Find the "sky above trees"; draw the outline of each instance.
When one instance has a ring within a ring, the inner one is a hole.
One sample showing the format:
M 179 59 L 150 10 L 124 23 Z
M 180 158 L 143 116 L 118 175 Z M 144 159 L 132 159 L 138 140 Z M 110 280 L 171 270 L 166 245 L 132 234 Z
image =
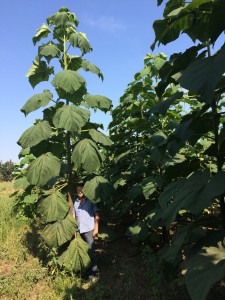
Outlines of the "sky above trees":
M 143 57 L 151 51 L 150 46 L 154 39 L 154 32 L 152 28 L 153 21 L 162 17 L 162 7 L 157 7 L 157 0 L 143 0 L 139 1 L 121 0 L 106 1 L 102 0 L 84 0 L 76 1 L 68 0 L 46 1 L 23 0 L 19 1 L 13 0 L 2 2 L 2 15 L 0 21 L 0 29 L 2 40 L 0 51 L 1 63 L 1 100 L 0 160 L 4 162 L 11 159 L 17 163 L 20 148 L 16 143 L 23 132 L 32 125 L 34 120 L 42 116 L 42 110 L 32 113 L 26 117 L 19 111 L 25 102 L 36 93 L 40 93 L 45 89 L 51 89 L 50 81 L 39 85 L 33 90 L 25 76 L 31 65 L 37 53 L 38 45 L 34 46 L 32 42 L 32 38 L 43 23 L 46 23 L 46 18 L 65 6 L 75 13 L 80 22 L 77 30 L 86 34 L 94 50 L 84 57 L 100 68 L 104 76 L 103 82 L 95 75 L 87 73 L 83 74 L 87 82 L 89 93 L 103 95 L 111 99 L 115 108 L 118 104 L 119 98 L 123 93 L 128 83 L 132 81 L 134 74 L 143 68 Z M 161 52 L 168 54 L 181 51 L 185 48 L 186 41 L 184 37 L 178 41 L 167 46 L 156 47 L 154 54 Z M 99 123 L 103 123 L 106 131 L 111 118 L 109 114 L 97 113 L 92 115 L 92 120 Z

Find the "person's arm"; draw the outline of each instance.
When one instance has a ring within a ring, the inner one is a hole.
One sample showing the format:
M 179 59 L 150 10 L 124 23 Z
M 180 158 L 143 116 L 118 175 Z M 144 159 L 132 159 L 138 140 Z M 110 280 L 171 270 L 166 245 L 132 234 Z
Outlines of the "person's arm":
M 94 217 L 95 223 L 93 233 L 93 237 L 97 237 L 99 228 L 99 221 L 100 217 L 99 216 L 99 212 L 97 212 L 99 211 L 95 212 L 95 219 Z

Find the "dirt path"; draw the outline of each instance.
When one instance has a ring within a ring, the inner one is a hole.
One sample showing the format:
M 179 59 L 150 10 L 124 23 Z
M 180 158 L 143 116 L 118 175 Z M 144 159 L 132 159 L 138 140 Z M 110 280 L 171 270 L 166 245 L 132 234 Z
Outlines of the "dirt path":
M 126 237 L 121 237 L 111 242 L 105 242 L 99 239 L 96 243 L 96 249 L 99 265 L 100 274 L 98 282 L 95 284 L 83 286 L 84 290 L 86 287 L 87 294 L 87 298 L 89 293 L 93 293 L 92 289 L 102 289 L 101 298 L 97 299 L 134 300 L 153 300 L 158 299 L 153 296 L 150 286 L 150 280 L 145 269 L 141 253 L 138 250 Z

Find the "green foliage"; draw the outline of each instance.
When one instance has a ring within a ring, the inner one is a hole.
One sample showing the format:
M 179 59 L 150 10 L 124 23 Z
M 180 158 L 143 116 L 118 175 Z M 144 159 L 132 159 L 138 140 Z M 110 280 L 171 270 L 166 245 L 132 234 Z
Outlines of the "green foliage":
M 98 148 L 96 143 L 89 139 L 83 139 L 76 144 L 72 155 L 72 159 L 75 165 L 75 167 L 83 167 L 83 169 L 90 173 L 95 171 L 99 166 L 100 168 L 101 161 L 102 159 L 100 153 L 98 152 Z
M 108 151 L 108 159 L 105 163 L 107 175 L 120 195 L 114 209 L 114 215 L 129 226 L 126 232 L 133 242 L 151 244 L 158 249 L 163 245 L 159 258 L 177 268 L 184 257 L 189 262 L 186 275 L 186 285 L 192 299 L 205 299 L 211 286 L 223 278 L 224 271 L 223 238 L 215 240 L 218 229 L 225 229 L 224 176 L 224 90 L 224 46 L 217 40 L 225 28 L 225 22 L 223 17 L 224 1 L 200 0 L 187 1 L 179 0 L 157 1 L 158 6 L 165 2 L 163 19 L 154 21 L 155 40 L 152 49 L 158 44 L 166 44 L 175 40 L 182 34 L 186 34 L 195 42 L 200 42 L 194 46 L 190 45 L 183 53 L 174 53 L 168 58 L 162 53 L 157 55 L 147 54 L 144 59 L 144 68 L 134 75 L 134 80 L 128 86 L 120 100 L 119 106 L 112 111 L 113 119 L 109 126 L 110 138 L 114 143 Z M 208 241 L 214 238 L 215 243 Z M 205 293 L 201 292 L 206 285 Z M 154 233 L 157 238 L 153 241 Z M 169 239 L 173 239 L 170 246 Z M 195 289 L 200 285 L 201 289 Z
M 89 247 L 87 243 L 83 241 L 81 237 L 77 236 L 70 244 L 66 251 L 59 257 L 59 263 L 63 265 L 68 270 L 73 270 L 76 272 L 85 270 L 89 268 L 91 264 L 91 262 L 90 258 L 88 254 Z
M 27 180 L 33 185 L 42 186 L 46 184 L 49 180 L 59 175 L 61 164 L 59 159 L 48 152 L 48 153 L 44 154 L 37 158 L 33 161 L 30 164 L 26 174 Z
M 33 88 L 43 81 L 51 81 L 51 87 L 55 91 L 45 90 L 41 93 L 33 95 L 20 110 L 26 115 L 42 107 L 46 107 L 43 113 L 43 119 L 35 121 L 34 125 L 26 130 L 21 136 L 17 143 L 23 148 L 19 155 L 21 160 L 14 170 L 17 202 L 16 206 L 17 210 L 23 209 L 29 216 L 38 216 L 46 226 L 42 233 L 44 239 L 50 247 L 60 248 L 62 264 L 71 271 L 78 271 L 83 266 L 87 267 L 89 259 L 87 252 L 87 247 L 82 244 L 80 240 L 73 242 L 72 238 L 77 230 L 77 225 L 71 214 L 73 206 L 73 191 L 75 183 L 80 181 L 86 175 L 93 177 L 92 173 L 101 167 L 103 159 L 103 147 L 111 145 L 111 140 L 105 135 L 98 131 L 99 126 L 103 130 L 102 124 L 95 124 L 90 122 L 90 108 L 99 109 L 105 112 L 110 110 L 112 103 L 107 97 L 88 95 L 86 80 L 79 74 L 80 70 L 89 71 L 103 79 L 103 75 L 98 67 L 83 58 L 84 54 L 91 52 L 92 48 L 85 34 L 77 31 L 78 21 L 74 13 L 70 12 L 66 7 L 62 7 L 59 11 L 47 18 L 47 24 L 41 25 L 33 39 L 34 46 L 44 38 L 48 40 L 43 44 L 39 45 L 37 55 L 26 76 Z M 112 188 L 108 182 L 104 192 L 99 192 L 102 182 L 95 181 L 95 188 L 98 194 L 97 201 L 101 200 Z M 66 244 L 68 248 L 64 253 L 61 247 Z M 71 259 L 72 252 L 76 253 L 75 260 Z M 81 50 L 79 55 L 75 55 L 77 50 Z M 79 264 L 76 259 L 79 257 Z
M 225 266 L 225 255 L 224 242 L 225 232 L 221 231 L 217 232 L 216 231 L 208 235 L 204 239 L 199 241 L 192 249 L 192 256 L 190 257 L 188 270 L 186 276 L 186 281 L 187 287 L 192 299 L 195 300 L 199 299 L 200 300 L 206 299 L 208 293 L 211 286 L 218 281 L 224 278 Z M 195 289 L 197 284 L 199 288 Z
M 12 180 L 12 175 L 14 168 L 14 163 L 10 160 L 4 163 L 1 160 L 0 163 L 0 181 L 8 181 Z
M 95 176 L 95 177 L 89 180 L 87 180 L 84 186 L 83 191 L 85 195 L 91 202 L 96 203 L 102 201 L 107 204 L 108 203 L 110 203 L 110 200 L 114 197 L 115 193 L 115 191 L 111 184 L 110 184 L 108 180 L 101 176 Z
M 44 239 L 50 247 L 54 247 L 57 248 L 62 245 L 71 240 L 77 229 L 77 226 L 74 219 L 73 218 L 69 213 L 63 220 L 56 222 L 52 224 L 48 224 L 43 231 L 42 235 Z M 57 218 L 58 220 L 58 215 Z
M 34 146 L 40 143 L 41 141 L 46 140 L 49 138 L 52 132 L 51 129 L 51 127 L 47 121 L 41 121 L 43 122 L 39 122 L 28 129 L 24 132 L 18 141 L 18 144 L 25 148 Z
M 39 94 L 37 94 L 31 97 L 21 109 L 21 110 L 25 115 L 25 116 L 31 112 L 36 110 L 43 106 L 49 105 L 48 104 L 50 100 L 52 100 L 53 95 L 52 94 L 49 90 L 44 90 L 43 93 Z
M 58 191 L 55 191 L 39 202 L 38 209 L 44 222 L 49 223 L 51 222 L 63 220 L 67 214 L 69 210 L 69 205 L 64 195 Z

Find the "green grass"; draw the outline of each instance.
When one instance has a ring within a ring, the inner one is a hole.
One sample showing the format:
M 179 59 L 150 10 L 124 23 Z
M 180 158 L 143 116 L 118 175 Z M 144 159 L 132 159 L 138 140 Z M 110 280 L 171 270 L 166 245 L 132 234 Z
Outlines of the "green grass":
M 121 299 L 126 300 L 133 299 L 138 300 L 147 299 L 152 300 L 156 299 L 149 288 L 150 281 L 146 275 L 146 271 L 142 259 L 138 256 L 132 255 L 133 251 L 129 251 L 131 246 L 128 241 L 123 238 L 113 241 L 113 243 L 106 244 L 99 242 L 99 248 L 102 252 L 99 257 L 100 277 L 98 281 L 93 283 L 86 283 L 76 275 L 72 275 L 60 270 L 56 267 L 47 263 L 47 253 L 45 247 L 40 241 L 37 225 L 20 215 L 16 216 L 13 212 L 13 208 L 15 201 L 10 195 L 13 191 L 13 187 L 12 183 L 4 183 L 0 182 L 0 299 L 41 300 L 101 300 L 106 299 L 119 300 Z
M 83 283 L 81 278 L 53 268 L 49 268 L 41 259 L 36 256 L 37 250 L 40 246 L 37 234 L 29 220 L 25 218 L 17 217 L 13 212 L 13 208 L 15 201 L 10 195 L 14 191 L 12 183 L 6 182 L 0 182 L 0 299 L 16 299 L 45 300 L 43 299 L 54 300 L 62 299 L 66 300 L 101 299 L 101 293 L 99 284 L 87 294 L 87 286 L 83 287 Z M 44 253 L 45 249 L 40 249 Z M 47 255 L 46 253 L 45 260 Z

